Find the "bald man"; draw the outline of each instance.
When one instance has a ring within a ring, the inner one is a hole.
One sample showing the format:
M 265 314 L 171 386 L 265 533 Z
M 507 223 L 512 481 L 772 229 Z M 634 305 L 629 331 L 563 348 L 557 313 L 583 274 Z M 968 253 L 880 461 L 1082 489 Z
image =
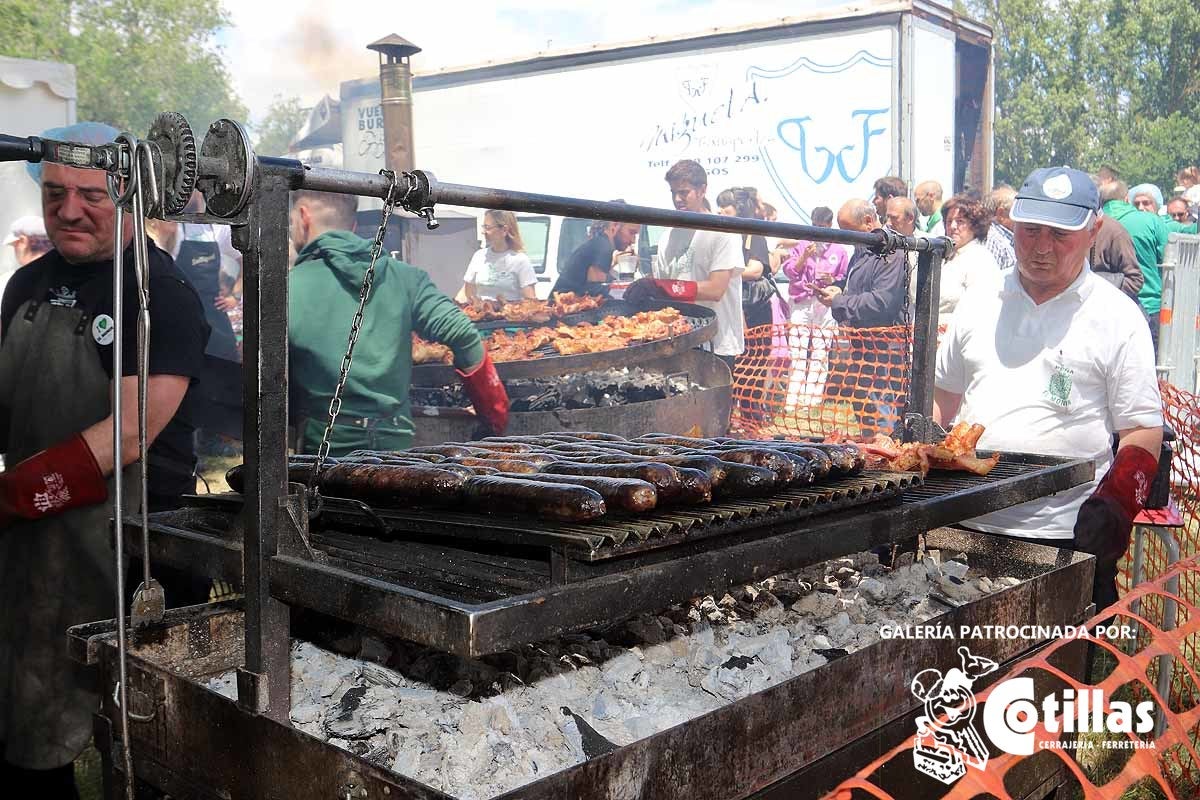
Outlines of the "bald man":
M 919 225 L 921 232 L 930 237 L 945 236 L 945 231 L 940 210 L 942 205 L 943 190 L 941 184 L 933 180 L 920 182 L 914 189 L 914 195 L 918 209 L 921 215 Z

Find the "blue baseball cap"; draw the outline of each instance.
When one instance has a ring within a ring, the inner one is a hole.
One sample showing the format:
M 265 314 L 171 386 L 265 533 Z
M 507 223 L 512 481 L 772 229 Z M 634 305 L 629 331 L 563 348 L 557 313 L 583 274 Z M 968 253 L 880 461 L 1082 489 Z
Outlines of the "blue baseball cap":
M 102 145 L 114 141 L 120 132 L 110 125 L 98 122 L 84 121 L 65 126 L 48 129 L 41 134 L 41 138 L 59 141 L 72 142 L 90 145 Z M 41 184 L 42 176 L 42 163 L 26 163 L 26 170 L 35 183 Z
M 1081 171 L 1066 167 L 1040 168 L 1029 175 L 1016 195 L 1010 214 L 1012 221 L 1044 225 L 1071 231 L 1081 230 L 1088 226 L 1093 218 L 1099 215 L 1101 206 L 1098 189 L 1088 175 Z

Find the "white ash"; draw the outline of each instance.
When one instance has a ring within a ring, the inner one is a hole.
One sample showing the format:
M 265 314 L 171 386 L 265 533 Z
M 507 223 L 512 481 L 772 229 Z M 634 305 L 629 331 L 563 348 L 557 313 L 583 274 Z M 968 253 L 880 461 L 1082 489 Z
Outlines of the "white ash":
M 874 553 L 864 553 L 769 578 L 718 597 L 706 596 L 671 608 L 660 615 L 642 615 L 605 630 L 584 632 L 476 660 L 463 659 L 407 642 L 362 636 L 356 660 L 299 640 L 293 644 L 292 720 L 297 728 L 432 787 L 464 799 L 493 797 L 584 761 L 605 744 L 596 733 L 618 747 L 662 731 L 788 679 L 877 641 L 881 627 L 923 624 L 952 606 L 1019 583 L 1015 578 L 990 579 L 967 567 L 964 556 L 930 552 L 893 570 L 880 565 Z M 232 699 L 236 693 L 234 672 L 209 679 L 208 687 Z

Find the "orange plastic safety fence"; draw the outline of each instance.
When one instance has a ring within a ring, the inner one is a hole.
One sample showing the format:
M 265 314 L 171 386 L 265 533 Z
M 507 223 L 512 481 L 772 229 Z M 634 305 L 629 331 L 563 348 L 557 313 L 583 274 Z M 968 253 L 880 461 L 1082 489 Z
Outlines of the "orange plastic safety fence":
M 733 371 L 733 406 L 731 428 L 757 438 L 827 435 L 836 431 L 856 435 L 890 434 L 900 418 L 908 391 L 911 363 L 908 328 L 900 327 L 861 329 L 782 324 L 756 327 L 746 331 L 746 346 Z
M 922 794 L 922 798 L 1016 800 L 1009 790 L 1020 773 L 1018 765 L 1029 758 L 1057 758 L 1077 781 L 1086 800 L 1119 800 L 1136 785 L 1140 790 L 1151 784 L 1167 800 L 1189 800 L 1200 796 L 1200 755 L 1197 751 L 1197 739 L 1200 735 L 1200 682 L 1196 666 L 1181 656 L 1200 636 L 1200 607 L 1184 599 L 1200 590 L 1200 559 L 1194 558 L 1181 563 L 1155 581 L 1143 583 L 1087 623 L 1090 628 L 1112 618 L 1109 624 L 1138 625 L 1142 632 L 1130 653 L 1118 648 L 1117 642 L 1093 638 L 1094 645 L 1104 650 L 1113 669 L 1094 683 L 1079 681 L 1061 667 L 1072 660 L 1064 657 L 1063 648 L 1082 646 L 1078 640 L 1058 640 L 1034 656 L 1015 665 L 1005 677 L 1032 676 L 1036 682 L 1081 691 L 1101 689 L 1108 711 L 1114 699 L 1134 696 L 1152 699 L 1156 714 L 1165 714 L 1166 726 L 1162 735 L 1108 734 L 1136 742 L 1153 742 L 1154 746 L 1114 750 L 1130 758 L 1117 768 L 1086 755 L 1098 750 L 1107 750 L 1102 741 L 1086 738 L 1091 747 L 1047 747 L 1028 757 L 1001 752 L 987 760 L 985 769 L 970 768 L 954 783 Z M 827 794 L 828 800 L 891 799 L 895 797 L 880 784 L 911 772 L 914 739 L 909 738 Z M 1150 599 L 1157 596 L 1162 603 L 1169 598 L 1177 601 L 1177 626 L 1166 631 L 1140 613 Z M 1039 742 L 1068 743 L 1081 735 L 1048 730 L 1049 718 L 1040 720 L 1032 730 Z M 1160 695 L 1155 685 L 1161 658 L 1172 657 L 1172 685 L 1167 697 Z M 998 682 L 976 696 L 980 709 L 997 686 Z M 1172 578 L 1179 582 L 1178 593 L 1169 589 Z M 1136 798 L 1157 796 L 1138 792 Z

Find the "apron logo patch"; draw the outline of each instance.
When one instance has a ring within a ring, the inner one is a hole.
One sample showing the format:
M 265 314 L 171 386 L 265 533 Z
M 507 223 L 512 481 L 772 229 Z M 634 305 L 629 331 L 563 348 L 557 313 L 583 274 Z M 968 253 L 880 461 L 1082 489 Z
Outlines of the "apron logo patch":
M 95 341 L 102 346 L 111 344 L 115 335 L 115 327 L 113 319 L 109 315 L 101 314 L 94 319 L 92 326 L 92 335 Z
M 34 508 L 43 514 L 63 507 L 70 501 L 71 497 L 70 493 L 61 474 L 57 472 L 44 476 L 45 492 L 34 492 Z

